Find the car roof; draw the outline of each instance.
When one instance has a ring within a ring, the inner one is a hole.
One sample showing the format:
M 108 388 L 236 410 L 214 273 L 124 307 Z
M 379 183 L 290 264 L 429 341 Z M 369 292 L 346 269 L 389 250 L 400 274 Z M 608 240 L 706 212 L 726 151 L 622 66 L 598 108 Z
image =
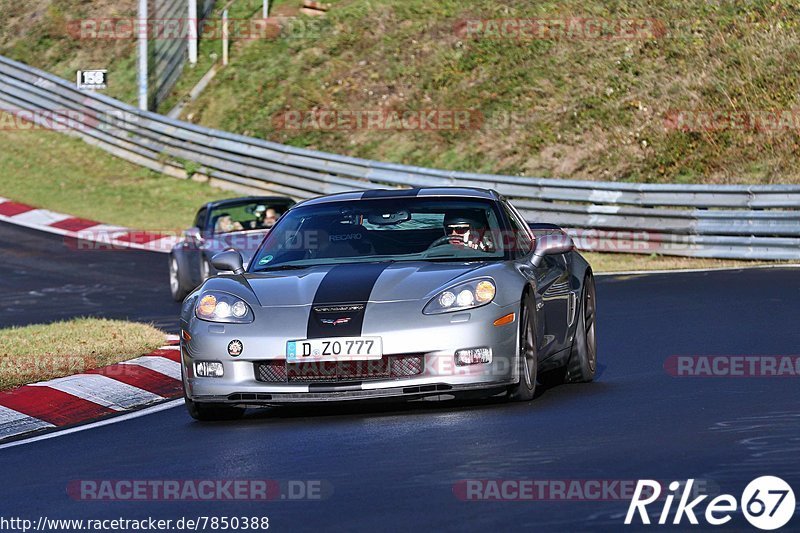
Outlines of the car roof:
M 292 198 L 281 196 L 248 196 L 242 197 L 232 198 L 209 202 L 203 206 L 209 209 L 237 205 L 242 203 L 253 202 L 278 203 L 287 204 L 294 204 L 295 202 Z
M 338 193 L 314 198 L 298 203 L 297 206 L 304 206 L 347 201 L 353 201 L 365 199 L 378 199 L 424 197 L 460 197 L 489 199 L 497 201 L 501 199 L 500 195 L 494 190 L 468 187 L 424 187 L 420 188 L 394 189 L 373 189 L 365 191 L 358 191 Z

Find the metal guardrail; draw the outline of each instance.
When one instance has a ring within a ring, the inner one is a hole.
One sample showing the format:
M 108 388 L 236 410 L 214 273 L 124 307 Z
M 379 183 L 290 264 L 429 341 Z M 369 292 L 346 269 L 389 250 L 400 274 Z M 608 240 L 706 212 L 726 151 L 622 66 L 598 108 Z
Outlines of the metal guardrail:
M 703 257 L 800 260 L 800 185 L 690 185 L 617 183 L 537 178 L 457 172 L 373 161 L 294 147 L 195 125 L 138 109 L 103 95 L 78 91 L 71 82 L 0 56 L 0 105 L 5 109 L 30 112 L 34 121 L 47 122 L 37 115 L 46 112 L 72 121 L 67 132 L 124 159 L 173 176 L 186 178 L 188 169 L 221 187 L 251 192 L 288 195 L 300 199 L 342 191 L 394 187 L 425 186 L 469 186 L 493 188 L 510 198 L 529 221 L 553 223 L 569 229 L 581 249 Z

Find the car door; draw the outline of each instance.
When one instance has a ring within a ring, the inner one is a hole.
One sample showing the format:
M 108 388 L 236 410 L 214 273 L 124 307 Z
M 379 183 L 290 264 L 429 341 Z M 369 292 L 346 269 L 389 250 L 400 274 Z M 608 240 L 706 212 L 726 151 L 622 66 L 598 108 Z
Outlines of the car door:
M 203 264 L 204 255 L 203 251 L 207 245 L 207 241 L 210 237 L 209 233 L 206 228 L 208 209 L 204 206 L 198 212 L 195 218 L 194 225 L 186 234 L 188 263 L 190 266 L 191 278 L 195 286 L 199 285 L 204 281 Z
M 536 301 L 537 339 L 540 355 L 540 359 L 545 359 L 568 347 L 568 327 L 570 304 L 573 297 L 570 285 L 570 278 L 565 255 L 546 256 L 539 267 L 531 269 Z M 515 232 L 526 233 L 534 240 L 538 234 L 543 234 L 554 230 L 531 231 L 528 225 L 516 209 L 508 202 L 507 208 L 510 221 Z

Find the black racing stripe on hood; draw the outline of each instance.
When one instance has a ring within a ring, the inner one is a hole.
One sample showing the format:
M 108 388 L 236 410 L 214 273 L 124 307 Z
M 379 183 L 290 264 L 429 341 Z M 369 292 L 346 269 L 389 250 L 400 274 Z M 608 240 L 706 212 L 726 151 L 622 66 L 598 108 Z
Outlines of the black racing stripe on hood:
M 326 274 L 317 289 L 309 315 L 306 338 L 342 337 L 361 336 L 365 310 L 372 291 L 381 273 L 388 267 L 389 263 L 338 264 Z M 347 322 L 336 324 L 324 324 L 322 319 L 329 320 L 343 319 Z
M 362 195 L 362 199 L 377 199 L 384 198 L 407 197 L 414 197 L 418 195 L 420 191 L 419 187 L 418 188 L 404 189 L 390 190 L 384 189 L 368 190 Z

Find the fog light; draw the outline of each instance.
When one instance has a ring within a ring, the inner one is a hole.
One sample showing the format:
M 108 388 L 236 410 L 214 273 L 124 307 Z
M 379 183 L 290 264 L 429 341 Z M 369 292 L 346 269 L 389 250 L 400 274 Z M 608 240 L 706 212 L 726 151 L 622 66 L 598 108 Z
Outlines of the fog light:
M 455 355 L 456 363 L 457 365 L 462 366 L 477 364 L 484 364 L 492 362 L 492 353 L 490 348 L 476 348 L 472 349 L 466 349 L 457 351 Z
M 222 362 L 200 361 L 194 363 L 195 376 L 200 377 L 222 377 L 224 373 Z

